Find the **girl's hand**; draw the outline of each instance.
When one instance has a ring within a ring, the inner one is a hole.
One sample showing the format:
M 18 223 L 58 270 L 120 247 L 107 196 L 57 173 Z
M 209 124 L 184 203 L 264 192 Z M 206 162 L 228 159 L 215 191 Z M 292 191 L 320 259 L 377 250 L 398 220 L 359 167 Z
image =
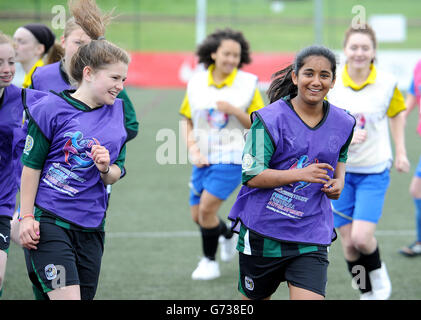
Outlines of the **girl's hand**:
M 367 130 L 363 129 L 355 129 L 353 135 L 353 137 L 351 141 L 351 144 L 359 144 L 364 142 L 367 138 Z
M 408 159 L 406 155 L 404 155 L 396 154 L 395 164 L 394 162 L 394 164 L 397 171 L 400 172 L 408 173 L 410 168 L 410 164 Z
M 296 169 L 301 171 L 301 175 L 299 179 L 299 181 L 304 181 L 312 183 L 320 183 L 324 184 L 328 181 L 331 180 L 330 175 L 329 177 L 327 169 L 328 170 L 334 171 L 333 167 L 329 164 L 327 163 L 314 163 L 302 169 Z
M 28 249 L 32 249 L 36 250 L 37 249 L 36 245 L 39 243 L 40 235 L 39 226 L 39 222 L 37 221 L 32 217 L 25 217 L 20 221 L 19 230 L 19 236 L 20 242 L 22 246 Z
M 323 188 L 321 188 L 321 191 L 325 192 L 326 196 L 330 199 L 335 200 L 339 199 L 341 193 L 344 187 L 344 183 L 343 179 L 332 179 L 328 181 L 328 182 L 324 184 Z
M 225 113 L 229 115 L 235 115 L 235 114 L 239 109 L 235 107 L 229 103 L 225 101 L 218 101 L 216 102 L 217 110 L 224 113 Z
M 91 151 L 92 158 L 97 168 L 100 172 L 105 172 L 108 170 L 110 163 L 110 157 L 109 152 L 104 146 L 98 145 L 93 145 Z
M 207 157 L 200 153 L 201 152 L 197 150 L 193 150 L 189 152 L 189 157 L 192 164 L 199 168 L 205 167 L 210 165 L 208 161 Z M 193 147 L 192 149 L 194 149 Z

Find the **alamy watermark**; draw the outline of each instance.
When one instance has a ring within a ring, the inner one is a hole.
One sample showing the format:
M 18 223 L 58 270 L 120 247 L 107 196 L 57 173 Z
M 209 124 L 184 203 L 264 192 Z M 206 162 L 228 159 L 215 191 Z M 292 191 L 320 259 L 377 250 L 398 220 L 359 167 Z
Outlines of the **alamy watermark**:
M 156 134 L 156 142 L 160 143 L 156 150 L 156 162 L 161 165 L 172 164 L 194 164 L 194 159 L 192 159 L 186 143 L 187 139 L 195 142 L 194 144 L 203 156 L 213 159 L 216 159 L 218 163 L 231 163 L 239 157 L 241 162 L 241 155 L 243 151 L 246 135 L 253 133 L 247 129 L 242 130 L 237 128 L 229 129 L 194 129 L 188 135 L 186 126 L 183 123 L 183 121 L 179 121 L 178 133 L 172 129 L 166 128 L 160 129 Z M 263 129 L 259 129 L 255 131 L 254 144 L 258 150 L 263 152 L 264 148 L 264 136 Z
M 351 272 L 353 276 L 351 283 L 352 288 L 356 290 L 361 289 L 366 289 L 366 270 L 364 266 L 360 265 L 356 265 L 352 267 Z
M 353 29 L 364 29 L 366 25 L 366 10 L 364 6 L 360 5 L 356 5 L 352 7 L 352 13 L 355 14 L 351 22 L 351 25 Z
M 66 10 L 64 6 L 62 5 L 54 5 L 51 10 L 51 13 L 54 15 L 51 22 L 51 25 L 53 29 L 64 29 L 66 24 Z

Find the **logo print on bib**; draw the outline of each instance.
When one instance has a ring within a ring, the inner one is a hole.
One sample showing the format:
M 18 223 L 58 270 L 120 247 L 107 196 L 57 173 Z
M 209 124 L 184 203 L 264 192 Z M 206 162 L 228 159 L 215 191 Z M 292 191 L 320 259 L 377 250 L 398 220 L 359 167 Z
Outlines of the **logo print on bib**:
M 227 125 L 229 120 L 229 116 L 226 114 L 217 110 L 212 108 L 208 112 L 208 121 L 209 125 L 213 128 L 222 129 Z
M 92 159 L 91 150 L 92 146 L 96 144 L 99 145 L 100 143 L 97 139 L 93 138 L 84 139 L 83 134 L 79 131 L 73 133 L 71 132 L 64 134 L 65 137 L 69 137 L 69 139 L 64 146 L 63 151 L 65 154 L 65 162 L 71 166 L 71 170 L 83 170 L 88 169 L 94 165 L 94 161 Z
M 295 162 L 289 169 L 290 170 L 295 169 L 299 169 L 304 168 L 308 166 L 313 163 L 320 163 L 318 159 L 314 159 L 314 161 L 312 162 L 309 161 L 309 157 L 307 155 L 303 155 L 297 160 Z M 305 188 L 311 184 L 310 182 L 301 181 L 299 182 L 298 182 L 296 187 L 294 188 L 294 192 L 301 190 Z M 293 186 L 293 184 L 290 185 Z

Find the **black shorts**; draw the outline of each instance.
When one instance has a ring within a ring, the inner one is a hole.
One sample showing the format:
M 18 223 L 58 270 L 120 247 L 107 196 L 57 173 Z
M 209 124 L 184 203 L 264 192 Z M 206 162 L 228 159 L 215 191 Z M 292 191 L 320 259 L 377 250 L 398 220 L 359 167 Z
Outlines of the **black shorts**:
M 11 219 L 9 216 L 0 216 L 0 250 L 4 250 L 7 254 L 10 245 Z
M 81 297 L 82 300 L 92 300 L 96 292 L 100 271 L 101 261 L 104 248 L 104 232 L 100 231 L 92 232 L 69 230 L 51 223 L 40 222 L 40 241 L 37 246 L 37 250 L 33 250 L 25 249 L 25 258 L 29 277 L 36 288 L 40 291 L 45 293 L 64 286 L 76 285 L 80 285 Z
M 321 251 L 317 251 L 294 256 L 282 257 L 266 257 L 247 255 L 239 252 L 239 269 L 240 267 L 238 288 L 241 293 L 250 299 L 263 299 L 272 295 L 277 289 L 281 282 L 286 281 L 294 286 L 308 290 L 324 296 L 327 282 L 327 270 L 329 263 L 327 256 L 327 252 Z

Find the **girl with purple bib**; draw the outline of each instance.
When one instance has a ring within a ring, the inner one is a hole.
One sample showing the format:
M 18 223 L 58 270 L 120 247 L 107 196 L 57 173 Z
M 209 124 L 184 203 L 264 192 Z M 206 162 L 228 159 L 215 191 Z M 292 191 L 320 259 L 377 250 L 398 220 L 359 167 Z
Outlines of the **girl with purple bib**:
M 109 15 L 101 16 L 98 8 L 98 17 L 93 20 L 76 21 L 75 17 L 69 18 L 66 23 L 63 35 L 60 39 L 61 46 L 63 50 L 60 61 L 43 65 L 35 66 L 30 79 L 30 83 L 29 88 L 41 91 L 48 92 L 51 90 L 57 93 L 67 90 L 75 89 L 77 83 L 71 83 L 71 77 L 69 77 L 70 64 L 73 56 L 77 51 L 79 47 L 87 44 L 93 39 L 89 36 L 96 36 L 97 32 L 89 33 L 91 29 L 95 30 L 96 26 L 99 24 L 106 26 L 109 21 Z M 133 139 L 137 136 L 139 124 L 136 118 L 134 107 L 124 88 L 117 97 L 124 101 L 124 107 L 126 127 L 128 135 L 127 142 Z M 91 10 L 90 7 L 96 7 L 95 1 L 73 1 L 69 2 L 69 8 L 71 12 L 81 7 L 84 10 Z M 18 212 L 16 212 L 11 223 L 11 234 L 12 240 L 18 243 L 19 225 L 18 220 Z M 112 185 L 107 185 L 108 199 L 110 199 Z M 24 134 L 18 144 L 24 144 L 25 136 Z
M 11 221 L 16 204 L 17 185 L 15 182 L 15 177 L 12 173 L 15 169 L 15 164 L 13 155 L 15 135 L 22 124 L 23 106 L 21 100 L 21 89 L 11 84 L 15 73 L 15 53 L 12 41 L 13 40 L 0 32 L 0 298 L 2 294 L 2 286 L 4 279 L 6 269 L 7 257 L 10 243 L 11 233 Z
M 336 62 L 334 54 L 323 46 L 310 46 L 299 52 L 292 65 L 276 73 L 268 91 L 271 104 L 253 113 L 251 130 L 247 136 L 242 165 L 242 187 L 229 215 L 233 230 L 239 233 L 237 248 L 239 252 L 239 279 L 238 288 L 244 299 L 269 299 L 281 282 L 288 281 L 290 299 L 324 299 L 327 280 L 328 248 L 335 237 L 330 199 L 338 199 L 344 186 L 345 163 L 355 121 L 347 112 L 328 103 L 324 98 L 335 82 Z
M 104 27 L 110 21 L 110 16 L 99 16 L 97 20 L 91 21 L 86 20 L 82 21 L 76 21 L 75 17 L 69 18 L 66 23 L 63 35 L 59 40 L 63 49 L 63 57 L 60 61 L 35 68 L 32 76 L 30 88 L 41 91 L 47 92 L 51 90 L 58 93 L 64 90 L 74 89 L 77 83 L 71 83 L 71 77 L 69 77 L 70 64 L 73 56 L 77 51 L 80 46 L 87 44 L 95 38 L 90 38 L 97 34 L 89 32 L 99 23 L 104 23 Z M 139 123 L 136 118 L 134 107 L 124 88 L 117 97 L 124 101 L 125 116 L 129 135 L 128 140 L 135 138 L 138 132 Z M 95 1 L 71 1 L 69 4 L 71 12 L 86 4 L 89 6 L 96 6 Z
M 104 246 L 104 227 L 107 198 L 106 185 L 115 183 L 124 175 L 125 145 L 128 136 L 125 125 L 123 101 L 115 98 L 123 89 L 123 84 L 127 76 L 129 58 L 128 53 L 102 38 L 105 31 L 104 25 L 98 25 L 98 29 L 92 30 L 94 40 L 78 49 L 71 62 L 70 75 L 78 84 L 78 90 L 66 90 L 58 94 L 26 90 L 23 95 L 25 109 L 29 118 L 28 133 L 22 157 L 23 168 L 21 187 L 20 239 L 24 248 L 28 273 L 32 283 L 50 299 L 76 299 L 89 300 L 95 297 Z M 74 12 L 74 16 L 81 20 L 96 18 L 96 6 Z

